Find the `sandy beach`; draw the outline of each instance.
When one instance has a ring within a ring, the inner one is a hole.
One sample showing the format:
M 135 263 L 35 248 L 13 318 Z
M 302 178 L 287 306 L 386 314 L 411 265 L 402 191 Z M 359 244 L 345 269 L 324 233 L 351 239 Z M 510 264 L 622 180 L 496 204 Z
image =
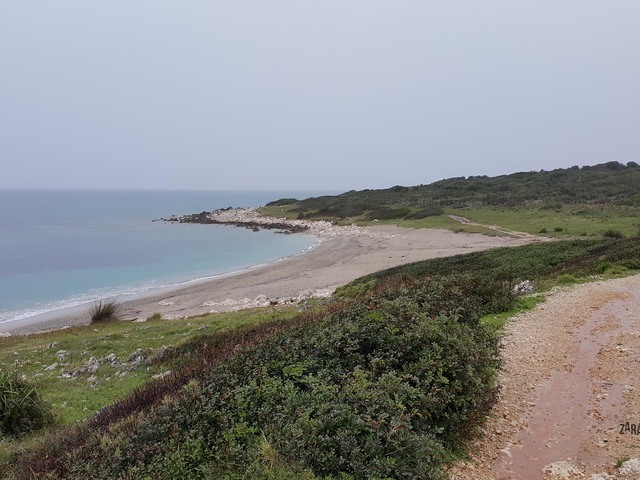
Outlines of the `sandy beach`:
M 394 226 L 358 227 L 337 227 L 319 228 L 310 231 L 320 239 L 319 244 L 307 252 L 269 264 L 206 280 L 190 283 L 182 286 L 151 291 L 141 296 L 120 298 L 122 320 L 143 320 L 155 313 L 159 313 L 165 318 L 180 318 L 214 312 L 223 312 L 272 304 L 293 302 L 313 296 L 329 296 L 336 288 L 361 276 L 391 267 L 415 261 L 499 247 L 529 243 L 532 239 L 514 236 L 492 237 L 477 234 L 455 233 L 448 230 L 403 228 Z M 88 306 L 75 308 L 27 318 L 0 325 L 1 333 L 22 334 L 50 330 L 89 323 Z

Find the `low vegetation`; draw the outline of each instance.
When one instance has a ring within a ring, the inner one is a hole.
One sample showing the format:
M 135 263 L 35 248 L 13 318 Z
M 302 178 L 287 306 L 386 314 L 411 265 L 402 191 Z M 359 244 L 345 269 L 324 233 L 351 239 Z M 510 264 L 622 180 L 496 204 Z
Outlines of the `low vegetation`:
M 498 341 L 503 323 L 516 311 L 533 308 L 550 288 L 640 271 L 640 241 L 638 220 L 640 167 L 612 162 L 597 166 L 501 176 L 451 179 L 429 185 L 364 191 L 300 201 L 289 198 L 271 203 L 264 212 L 278 216 L 437 227 L 484 232 L 484 227 L 458 224 L 448 213 L 511 229 L 571 239 L 467 254 L 404 265 L 363 277 L 337 290 L 330 302 L 299 312 L 294 308 L 270 308 L 170 321 L 157 314 L 140 323 L 104 321 L 117 316 L 117 304 L 102 302 L 91 308 L 92 325 L 27 337 L 0 338 L 0 363 L 16 367 L 2 372 L 0 394 L 24 388 L 23 398 L 36 398 L 43 415 L 28 409 L 13 417 L 0 439 L 0 477 L 12 479 L 157 478 L 293 479 L 446 478 L 448 467 L 465 454 L 471 440 L 478 434 L 496 396 L 495 376 L 499 368 Z
M 477 323 L 486 305 L 497 301 L 468 291 L 471 281 L 425 279 L 421 282 L 400 280 L 378 289 L 371 298 L 341 302 L 322 311 L 223 335 L 203 336 L 165 357 L 181 368 L 176 375 L 152 383 L 105 410 L 92 421 L 20 460 L 26 469 L 67 478 L 84 478 L 91 473 L 101 478 L 187 478 L 270 478 L 272 465 L 263 455 L 266 448 L 277 461 L 278 469 L 296 477 L 304 472 L 325 478 L 346 474 L 352 478 L 438 478 L 446 459 L 463 448 L 463 443 L 473 435 L 495 396 L 494 376 L 498 365 L 496 339 Z M 481 292 L 487 296 L 509 294 L 499 286 Z
M 527 279 L 533 281 L 537 290 L 545 290 L 557 283 L 557 277 L 568 274 L 585 279 L 602 274 L 617 275 L 640 269 L 640 237 L 617 239 L 592 239 L 559 241 L 528 245 L 512 248 L 503 248 L 411 263 L 372 274 L 361 278 L 338 290 L 339 294 L 353 288 L 359 289 L 362 284 L 373 285 L 399 275 L 403 275 L 415 278 L 431 275 L 448 275 L 471 272 L 484 278 L 508 281 L 514 284 Z
M 0 371 L 0 440 L 3 436 L 10 437 L 15 437 L 22 434 L 39 430 L 53 423 L 53 416 L 49 405 L 43 401 L 34 384 L 18 376 L 17 370 L 4 367 Z
M 155 343 L 177 344 L 149 357 L 131 372 L 146 372 L 148 381 L 85 422 L 61 433 L 52 432 L 36 446 L 13 455 L 3 473 L 9 478 L 85 478 L 88 474 L 102 478 L 443 478 L 448 465 L 464 452 L 495 398 L 495 375 L 499 365 L 496 333 L 512 309 L 531 308 L 541 297 L 515 295 L 513 286 L 528 278 L 538 292 L 571 278 L 578 283 L 595 276 L 624 274 L 640 268 L 640 238 L 606 239 L 556 242 L 476 253 L 415 263 L 362 278 L 341 289 L 332 304 L 310 312 L 264 310 L 234 314 L 236 321 L 246 315 L 263 315 L 239 328 L 217 330 L 204 327 L 218 316 L 182 321 L 161 320 L 147 324 L 109 323 L 99 326 L 96 337 L 107 338 L 106 329 L 122 328 L 118 337 L 131 350 L 134 330 L 159 326 L 167 329 Z M 95 325 L 78 335 L 83 338 Z M 181 333 L 169 337 L 171 328 Z
M 428 185 L 400 186 L 377 190 L 350 191 L 340 195 L 318 197 L 299 200 L 288 198 L 270 203 L 263 209 L 264 213 L 275 216 L 294 218 L 324 219 L 347 224 L 391 223 L 411 227 L 434 227 L 474 233 L 489 233 L 486 229 L 458 223 L 447 216 L 458 215 L 482 224 L 497 225 L 507 229 L 558 237 L 601 236 L 610 235 L 613 230 L 617 235 L 632 236 L 638 234 L 640 213 L 640 169 L 633 161 L 624 166 L 616 161 L 605 164 L 537 172 L 524 172 L 495 177 L 477 176 L 446 179 Z
M 112 321 L 117 319 L 117 315 L 119 308 L 119 304 L 116 300 L 110 299 L 105 300 L 100 300 L 95 303 L 91 306 L 89 310 L 89 314 L 92 323 L 95 323 L 108 321 Z

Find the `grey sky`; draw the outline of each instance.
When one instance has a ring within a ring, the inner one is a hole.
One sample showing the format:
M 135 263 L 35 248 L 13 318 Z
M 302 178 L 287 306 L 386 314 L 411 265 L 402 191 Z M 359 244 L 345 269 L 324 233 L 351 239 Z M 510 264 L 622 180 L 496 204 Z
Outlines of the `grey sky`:
M 498 174 L 618 161 L 640 161 L 640 3 L 636 1 L 543 0 L 465 1 L 242 1 L 5 1 L 0 4 L 0 188 L 90 188 L 321 189 L 344 190 L 420 184 L 458 175 Z

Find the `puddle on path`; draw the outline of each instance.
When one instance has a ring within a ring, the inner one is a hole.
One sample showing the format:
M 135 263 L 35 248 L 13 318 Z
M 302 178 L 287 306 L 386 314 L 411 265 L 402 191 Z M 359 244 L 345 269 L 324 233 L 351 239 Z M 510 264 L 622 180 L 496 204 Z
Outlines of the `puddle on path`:
M 504 452 L 499 463 L 502 467 L 496 472 L 501 479 L 519 478 L 524 479 L 542 478 L 542 470 L 546 465 L 563 460 L 575 465 L 579 462 L 586 465 L 600 465 L 606 462 L 606 453 L 602 448 L 580 449 L 584 444 L 602 437 L 602 432 L 615 428 L 624 408 L 622 385 L 613 381 L 594 381 L 590 372 L 598 362 L 598 353 L 615 337 L 630 329 L 624 306 L 625 300 L 617 299 L 608 302 L 601 308 L 595 310 L 573 336 L 578 346 L 575 357 L 568 360 L 565 370 L 555 372 L 538 387 L 536 398 L 530 412 L 525 419 L 526 429 L 518 434 L 512 447 Z M 620 291 L 627 298 L 630 292 Z

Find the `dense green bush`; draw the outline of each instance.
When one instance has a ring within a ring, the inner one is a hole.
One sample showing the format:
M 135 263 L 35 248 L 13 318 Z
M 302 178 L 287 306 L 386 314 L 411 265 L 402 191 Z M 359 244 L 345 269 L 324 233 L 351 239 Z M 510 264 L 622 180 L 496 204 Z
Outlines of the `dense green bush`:
M 13 436 L 41 429 L 53 422 L 53 416 L 49 406 L 39 397 L 36 387 L 19 377 L 16 370 L 8 370 L 0 369 L 0 435 Z
M 444 210 L 440 207 L 432 206 L 433 207 L 428 207 L 412 213 L 406 216 L 405 219 L 410 220 L 417 220 L 433 216 L 438 216 L 444 214 Z
M 410 208 L 379 208 L 371 211 L 365 215 L 365 219 L 370 221 L 375 220 L 383 220 L 402 219 L 410 213 Z
M 403 265 L 362 277 L 343 288 L 349 289 L 364 283 L 376 284 L 400 275 L 416 278 L 432 275 L 439 276 L 447 276 L 459 274 L 469 274 L 478 278 L 478 288 L 489 288 L 490 282 L 485 285 L 485 281 L 499 280 L 512 285 L 522 280 L 528 279 L 538 281 L 555 278 L 566 273 L 579 277 L 603 273 L 602 264 L 606 261 L 609 266 L 617 265 L 631 270 L 640 268 L 640 237 L 618 239 L 576 240 L 559 241 L 496 249 L 488 251 L 426 260 Z
M 399 278 L 356 301 L 345 301 L 329 309 L 316 322 L 305 324 L 288 333 L 273 336 L 252 348 L 241 350 L 220 365 L 203 368 L 169 398 L 156 402 L 152 407 L 99 429 L 84 430 L 83 437 L 64 447 L 65 455 L 51 451 L 38 457 L 57 458 L 53 470 L 59 478 L 83 478 L 87 475 L 103 478 L 271 478 L 285 478 L 287 474 L 299 479 L 313 474 L 321 478 L 441 478 L 445 460 L 472 438 L 495 397 L 494 377 L 499 364 L 496 339 L 477 322 L 485 301 L 465 286 L 430 278 L 419 281 Z M 199 355 L 191 360 L 202 363 L 204 357 Z M 37 462 L 31 461 L 28 468 L 35 469 Z

